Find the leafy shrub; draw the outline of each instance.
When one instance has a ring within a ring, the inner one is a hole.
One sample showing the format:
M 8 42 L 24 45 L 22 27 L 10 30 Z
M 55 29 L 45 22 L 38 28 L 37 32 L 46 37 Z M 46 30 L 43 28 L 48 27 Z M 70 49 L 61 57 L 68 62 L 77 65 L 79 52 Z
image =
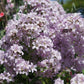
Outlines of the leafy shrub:
M 42 84 L 40 83 L 47 84 L 53 84 L 53 83 L 57 84 L 61 84 L 65 83 L 66 84 L 70 84 L 70 80 L 71 80 L 71 84 L 76 84 L 76 82 L 79 82 L 79 84 L 83 84 L 84 82 L 84 74 L 83 76 L 82 71 L 84 68 L 84 57 L 83 59 L 84 53 L 84 18 L 81 17 L 79 13 L 69 13 L 67 14 L 63 9 L 61 5 L 56 2 L 52 2 L 48 0 L 24 0 L 24 3 L 26 3 L 18 8 L 20 9 L 18 13 L 14 15 L 13 19 L 9 20 L 7 25 L 5 29 L 6 31 L 6 33 L 0 41 L 0 45 L 2 50 L 0 50 L 0 64 L 5 68 L 3 73 L 0 74 L 0 82 L 3 83 L 3 81 L 12 84 Z M 77 80 L 78 77 L 81 80 Z M 76 74 L 76 75 L 74 78 L 73 76 Z

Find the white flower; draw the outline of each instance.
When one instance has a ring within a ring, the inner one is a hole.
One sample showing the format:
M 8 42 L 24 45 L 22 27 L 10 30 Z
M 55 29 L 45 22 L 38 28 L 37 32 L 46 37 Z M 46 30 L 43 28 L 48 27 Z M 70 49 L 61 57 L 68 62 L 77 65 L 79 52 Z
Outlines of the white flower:
M 53 43 L 51 39 L 45 36 L 41 36 L 37 38 L 33 43 L 33 49 L 36 48 L 38 50 L 40 47 L 44 49 L 51 47 L 53 47 Z
M 54 23 L 52 24 L 56 23 L 56 18 L 54 17 L 49 17 L 51 23 Z
M 51 54 L 53 58 L 57 58 L 57 60 L 61 60 L 62 58 L 61 57 L 61 53 L 56 50 L 52 49 L 51 50 Z
M 56 79 L 54 84 L 64 84 L 64 81 L 59 78 L 57 79 Z
M 84 75 L 82 74 L 77 74 L 71 79 L 70 83 L 71 81 L 71 84 L 84 84 Z
M 11 35 L 17 34 L 18 30 L 17 29 L 13 29 L 9 31 L 8 36 L 13 36 Z
M 23 55 L 24 53 L 22 51 L 23 47 L 21 46 L 16 45 L 18 44 L 13 44 L 13 46 L 11 46 L 11 50 L 15 53 L 19 53 Z
M 30 68 L 30 72 L 34 73 L 32 72 L 37 71 L 36 67 L 38 66 L 34 65 L 32 64 L 34 63 L 31 63 Z
M 1 51 L 0 49 L 0 64 L 3 64 L 4 62 L 4 51 Z

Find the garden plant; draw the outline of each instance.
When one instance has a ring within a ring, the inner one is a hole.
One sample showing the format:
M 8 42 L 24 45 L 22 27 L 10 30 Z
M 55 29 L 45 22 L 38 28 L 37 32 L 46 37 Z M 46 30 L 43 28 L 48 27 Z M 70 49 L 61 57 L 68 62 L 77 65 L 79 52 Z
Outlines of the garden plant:
M 63 8 L 57 1 L 43 0 L 23 0 L 24 5 L 19 6 L 18 12 L 15 14 L 13 14 L 13 18 L 7 21 L 7 24 L 4 31 L 5 35 L 1 38 L 0 43 L 0 84 L 84 84 L 84 18 L 82 18 L 80 13 L 66 13 Z

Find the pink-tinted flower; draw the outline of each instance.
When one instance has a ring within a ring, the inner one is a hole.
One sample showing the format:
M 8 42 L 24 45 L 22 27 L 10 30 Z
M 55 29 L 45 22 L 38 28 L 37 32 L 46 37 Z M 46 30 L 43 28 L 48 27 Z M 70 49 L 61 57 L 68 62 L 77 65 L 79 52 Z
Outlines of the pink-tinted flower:
M 14 8 L 14 3 L 11 3 L 10 6 L 11 9 Z
M 7 0 L 7 3 L 11 3 L 11 0 Z
M 57 79 L 56 79 L 54 84 L 64 84 L 64 81 L 59 78 Z
M 4 16 L 4 12 L 1 12 L 0 14 L 0 18 L 2 18 Z
M 71 84 L 84 84 L 84 75 L 82 74 L 76 74 L 71 80 Z

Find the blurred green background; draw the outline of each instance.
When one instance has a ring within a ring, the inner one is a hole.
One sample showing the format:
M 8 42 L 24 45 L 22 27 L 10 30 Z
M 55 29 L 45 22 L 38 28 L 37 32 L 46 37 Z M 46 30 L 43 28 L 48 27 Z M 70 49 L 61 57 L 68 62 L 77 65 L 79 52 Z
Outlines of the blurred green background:
M 65 10 L 65 11 L 69 13 L 70 12 L 79 12 L 83 15 L 81 16 L 84 17 L 84 0 L 50 0 L 53 1 L 57 1 L 62 4 Z
M 63 5 L 64 9 L 68 12 L 80 12 L 84 14 L 84 0 L 65 0 L 67 2 L 63 3 Z M 60 0 L 62 1 L 64 0 L 62 0 Z

